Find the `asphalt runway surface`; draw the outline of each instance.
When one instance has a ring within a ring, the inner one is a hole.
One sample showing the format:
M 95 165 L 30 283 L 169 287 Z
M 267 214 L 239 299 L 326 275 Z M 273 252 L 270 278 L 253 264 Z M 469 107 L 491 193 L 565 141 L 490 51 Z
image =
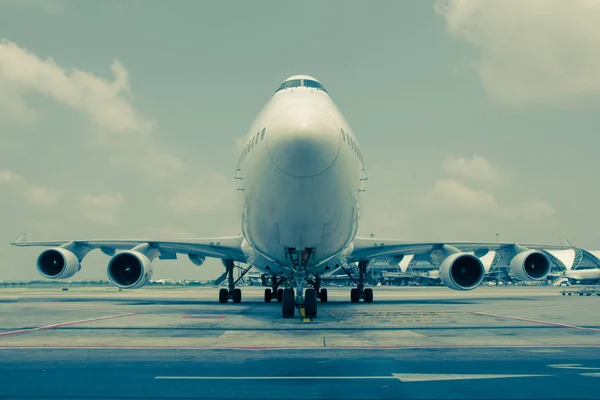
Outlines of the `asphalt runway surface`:
M 280 304 L 262 302 L 263 288 L 243 288 L 242 304 L 218 304 L 216 288 L 152 288 L 123 292 L 107 288 L 74 288 L 65 292 L 58 286 L 42 289 L 0 289 L 0 399 L 168 399 L 279 399 L 471 398 L 508 399 L 599 399 L 600 387 L 600 296 L 561 296 L 557 287 L 528 287 L 482 288 L 466 293 L 440 288 L 376 288 L 374 304 L 350 304 L 348 288 L 330 290 L 330 303 L 320 304 L 318 319 L 281 319 Z

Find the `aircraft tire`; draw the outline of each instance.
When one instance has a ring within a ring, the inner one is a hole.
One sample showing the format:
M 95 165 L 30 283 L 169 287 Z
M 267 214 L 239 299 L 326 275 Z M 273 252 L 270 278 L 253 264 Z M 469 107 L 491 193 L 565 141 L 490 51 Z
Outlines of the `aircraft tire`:
M 228 299 L 228 290 L 224 288 L 223 288 L 219 290 L 219 303 L 227 303 Z
M 277 292 L 277 302 L 281 303 L 283 299 L 283 289 L 278 289 Z
M 364 290 L 365 299 L 364 297 L 364 299 L 366 303 L 372 303 L 373 301 L 373 290 L 370 288 L 368 288 Z
M 238 289 L 234 289 L 232 295 L 232 299 L 233 303 L 239 303 L 241 302 L 242 296 L 241 289 L 237 288 Z
M 270 288 L 266 288 L 265 290 L 264 297 L 264 301 L 268 303 L 271 302 L 272 296 L 272 292 Z
M 305 292 L 305 317 L 310 318 L 317 318 L 317 294 L 315 289 L 307 289 Z
M 352 288 L 350 294 L 350 298 L 352 303 L 358 303 L 360 299 L 360 294 L 358 288 Z
M 282 292 L 282 318 L 294 318 L 295 308 L 294 289 L 284 289 Z
M 323 288 L 320 291 L 320 300 L 322 303 L 326 303 L 328 300 L 328 294 L 327 289 Z

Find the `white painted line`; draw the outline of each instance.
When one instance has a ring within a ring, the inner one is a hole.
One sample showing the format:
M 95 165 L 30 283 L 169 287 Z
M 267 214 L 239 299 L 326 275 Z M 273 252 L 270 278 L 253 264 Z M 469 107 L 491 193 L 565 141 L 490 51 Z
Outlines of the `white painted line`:
M 561 353 L 565 352 L 563 350 L 553 349 L 534 349 L 530 350 L 526 350 L 526 351 L 534 353 Z
M 403 382 L 447 381 L 452 380 L 494 379 L 518 378 L 533 377 L 547 377 L 553 375 L 521 375 L 499 374 L 409 374 L 393 373 L 392 375 L 380 376 L 157 376 L 153 379 L 160 380 L 370 380 L 397 379 Z
M 595 377 L 600 378 L 600 373 L 582 373 L 579 375 L 584 376 L 591 377 Z
M 508 316 L 500 315 L 496 314 L 481 312 L 473 312 L 470 314 L 492 317 L 519 321 L 535 323 L 546 325 L 553 326 L 568 328 L 587 331 L 600 333 L 600 329 L 582 327 L 573 325 L 545 321 L 530 319 Z
M 553 376 L 551 375 L 523 375 L 501 374 L 392 374 L 398 379 L 403 382 L 413 382 L 436 381 L 461 380 L 486 379 L 516 378 L 535 377 L 542 377 Z
M 552 364 L 547 366 L 551 368 L 564 369 L 568 369 L 587 370 L 600 370 L 600 368 L 594 367 L 585 367 L 581 365 L 583 364 Z
M 134 315 L 138 313 L 126 313 L 122 314 L 102 317 L 93 318 L 68 322 L 55 324 L 39 327 L 28 329 L 4 332 L 0 332 L 0 337 L 5 336 L 31 332 L 52 329 L 72 325 L 84 323 L 117 318 Z
M 396 379 L 392 374 L 387 376 L 157 376 L 153 379 L 162 380 L 343 380 L 366 379 L 364 380 L 373 379 Z

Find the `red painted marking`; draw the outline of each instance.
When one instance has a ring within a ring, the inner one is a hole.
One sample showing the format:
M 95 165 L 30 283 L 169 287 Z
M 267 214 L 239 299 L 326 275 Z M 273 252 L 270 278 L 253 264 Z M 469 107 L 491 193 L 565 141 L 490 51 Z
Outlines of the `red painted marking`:
M 551 322 L 547 321 L 543 321 L 516 317 L 506 316 L 488 313 L 480 312 L 471 312 L 471 314 L 505 319 L 518 321 L 535 323 L 552 326 L 581 330 L 600 333 L 600 329 L 582 327 L 571 325 Z
M 228 317 L 226 316 L 200 316 L 193 316 L 187 315 L 182 317 L 184 318 L 182 319 L 216 319 L 220 320 Z
M 89 319 L 74 321 L 50 325 L 28 329 L 5 332 L 0 333 L 0 336 L 5 336 L 31 332 L 43 330 L 47 330 L 72 325 L 103 320 L 118 318 L 128 316 L 135 315 L 138 313 L 125 313 L 127 314 L 114 315 L 110 316 L 93 318 Z

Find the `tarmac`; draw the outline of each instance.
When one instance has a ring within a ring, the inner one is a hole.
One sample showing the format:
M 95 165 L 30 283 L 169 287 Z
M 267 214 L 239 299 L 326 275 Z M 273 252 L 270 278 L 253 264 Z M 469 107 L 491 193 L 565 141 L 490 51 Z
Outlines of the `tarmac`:
M 216 288 L 184 287 L 150 287 L 126 292 L 104 287 L 72 287 L 54 286 L 40 289 L 0 288 L 0 398 L 162 399 L 167 398 L 307 399 L 436 398 L 520 399 L 524 398 L 597 399 L 600 385 L 600 296 L 561 296 L 559 287 L 484 287 L 468 292 L 457 292 L 441 287 L 375 287 L 374 303 L 349 303 L 349 288 L 329 288 L 329 303 L 320 304 L 317 319 L 283 319 L 279 302 L 263 303 L 264 288 L 243 287 L 242 304 L 218 304 Z

